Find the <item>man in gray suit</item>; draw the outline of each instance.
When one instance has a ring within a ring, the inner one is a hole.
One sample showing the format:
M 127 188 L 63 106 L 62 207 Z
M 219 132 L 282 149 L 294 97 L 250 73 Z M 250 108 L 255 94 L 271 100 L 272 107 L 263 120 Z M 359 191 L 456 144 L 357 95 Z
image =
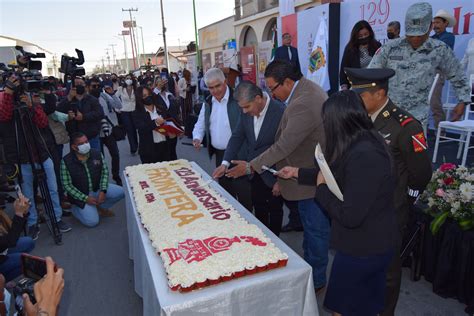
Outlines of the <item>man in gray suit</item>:
M 226 149 L 222 163 L 213 173 L 213 178 L 219 178 L 225 175 L 229 166 L 237 157 L 242 144 L 247 143 L 248 147 L 248 152 L 247 161 L 250 161 L 265 151 L 274 143 L 277 130 L 281 119 L 285 110 L 285 106 L 279 102 L 271 99 L 267 93 L 262 92 L 262 90 L 254 84 L 248 81 L 243 81 L 237 87 L 234 93 L 234 99 L 236 99 L 242 111 L 236 128 L 233 132 Z M 283 201 L 280 195 L 279 186 L 275 177 L 271 173 L 267 172 L 260 174 L 254 173 L 253 175 L 248 165 L 245 174 L 250 177 L 251 185 L 251 189 L 252 203 L 255 210 L 255 216 L 274 233 L 278 236 L 280 232 L 282 223 L 283 213 L 282 205 Z M 228 176 L 232 176 L 233 172 L 230 170 Z
M 273 96 L 282 101 L 287 105 L 276 134 L 274 144 L 249 163 L 251 169 L 259 174 L 263 174 L 262 165 L 271 166 L 276 164 L 278 170 L 286 166 L 293 166 L 301 168 L 314 168 L 314 152 L 317 142 L 323 144 L 325 138 L 321 114 L 323 102 L 327 99 L 327 95 L 318 85 L 296 73 L 290 63 L 282 61 L 272 61 L 265 70 L 265 78 L 266 84 Z M 292 201 L 298 201 L 298 207 L 304 230 L 304 239 L 303 246 L 305 259 L 313 268 L 314 285 L 317 292 L 326 285 L 326 272 L 328 260 L 329 219 L 314 200 L 316 186 L 307 186 L 290 179 L 286 180 L 279 177 L 278 181 L 283 198 Z M 233 161 L 238 167 L 246 164 L 246 162 Z

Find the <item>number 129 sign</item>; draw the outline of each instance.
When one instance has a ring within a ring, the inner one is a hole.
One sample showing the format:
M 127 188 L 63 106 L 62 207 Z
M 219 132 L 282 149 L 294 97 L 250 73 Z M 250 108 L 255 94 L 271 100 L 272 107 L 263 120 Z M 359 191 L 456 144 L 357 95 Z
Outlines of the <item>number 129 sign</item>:
M 361 12 L 361 19 L 366 21 L 372 26 L 379 24 L 384 24 L 388 19 L 390 15 L 390 0 L 379 0 L 377 1 L 370 1 L 360 6 Z

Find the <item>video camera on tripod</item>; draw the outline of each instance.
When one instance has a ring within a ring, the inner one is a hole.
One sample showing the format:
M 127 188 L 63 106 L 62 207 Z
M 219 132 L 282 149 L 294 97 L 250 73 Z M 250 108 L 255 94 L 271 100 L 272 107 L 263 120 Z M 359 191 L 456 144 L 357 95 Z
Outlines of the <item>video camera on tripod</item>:
M 22 95 L 25 92 L 38 92 L 41 90 L 46 90 L 50 88 L 50 83 L 44 79 L 41 73 L 42 66 L 42 62 L 38 60 L 31 60 L 34 58 L 44 58 L 46 57 L 44 53 L 36 53 L 36 54 L 25 51 L 22 46 L 15 46 L 15 49 L 22 54 L 17 55 L 17 64 L 6 65 L 0 62 L 0 69 L 3 73 L 3 81 L 7 83 L 7 87 Z M 12 75 L 14 73 L 20 82 L 20 86 L 9 85 L 6 79 Z

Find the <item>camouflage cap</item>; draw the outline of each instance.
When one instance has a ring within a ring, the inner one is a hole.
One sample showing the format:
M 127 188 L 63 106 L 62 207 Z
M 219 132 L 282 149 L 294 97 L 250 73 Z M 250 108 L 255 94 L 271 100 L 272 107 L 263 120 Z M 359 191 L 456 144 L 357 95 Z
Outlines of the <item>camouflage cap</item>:
M 429 32 L 432 19 L 432 7 L 429 3 L 425 2 L 422 2 L 413 4 L 409 7 L 406 13 L 405 20 L 405 34 L 408 36 L 421 36 Z

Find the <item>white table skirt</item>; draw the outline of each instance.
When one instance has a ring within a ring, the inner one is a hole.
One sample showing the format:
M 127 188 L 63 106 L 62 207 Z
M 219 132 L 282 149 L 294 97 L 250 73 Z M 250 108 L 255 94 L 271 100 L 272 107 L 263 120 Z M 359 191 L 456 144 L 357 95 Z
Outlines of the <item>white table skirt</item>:
M 134 262 L 135 291 L 143 298 L 143 315 L 257 315 L 261 316 L 270 315 L 319 315 L 312 278 L 312 271 L 310 266 L 290 248 L 261 223 L 229 194 L 215 182 L 210 185 L 221 194 L 240 212 L 241 216 L 251 223 L 256 225 L 271 239 L 274 244 L 288 255 L 289 259 L 286 267 L 252 275 L 187 293 L 174 292 L 169 289 L 166 274 L 161 259 L 152 246 L 146 231 L 141 224 L 127 177 L 125 176 L 125 184 L 127 189 L 126 202 L 127 221 L 129 241 L 129 256 Z M 202 174 L 204 180 L 210 179 L 209 175 L 192 161 L 193 168 Z

